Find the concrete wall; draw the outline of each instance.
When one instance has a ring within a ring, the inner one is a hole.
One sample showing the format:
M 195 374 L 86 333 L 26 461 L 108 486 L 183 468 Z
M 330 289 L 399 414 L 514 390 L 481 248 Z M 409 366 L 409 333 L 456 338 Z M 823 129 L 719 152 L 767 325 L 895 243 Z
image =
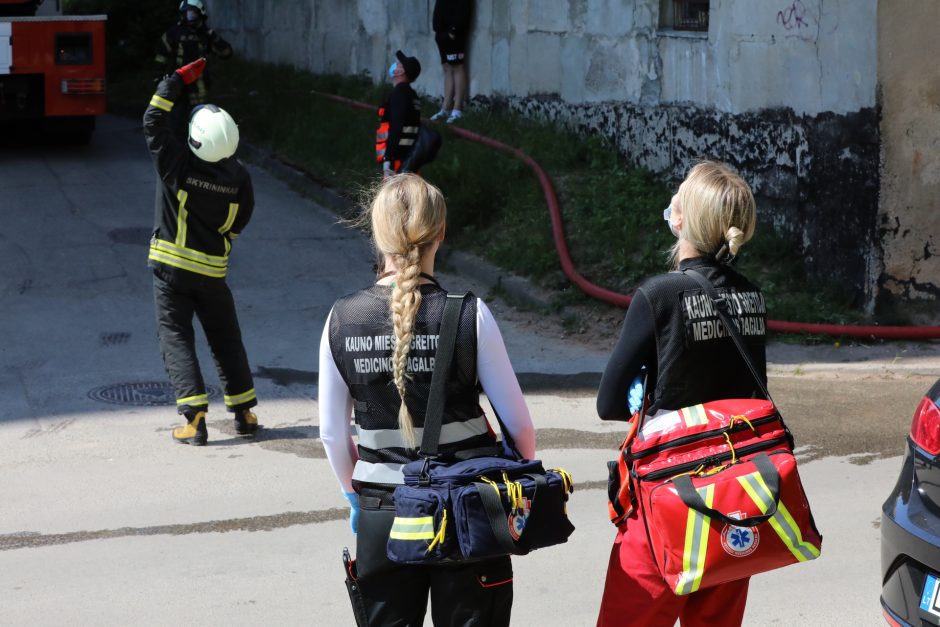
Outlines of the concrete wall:
M 627 160 L 672 179 L 680 178 L 693 158 L 707 156 L 722 159 L 739 168 L 755 189 L 763 222 L 802 240 L 810 270 L 848 280 L 868 304 L 874 300 L 878 275 L 868 260 L 881 258 L 876 239 L 879 131 L 877 102 L 876 0 L 711 0 L 710 29 L 704 34 L 660 28 L 660 0 L 477 0 L 470 53 L 471 94 L 479 99 L 504 102 L 520 113 L 553 121 L 582 132 L 598 132 L 610 137 Z M 420 58 L 424 69 L 415 87 L 430 97 L 439 97 L 443 80 L 430 23 L 434 0 L 217 0 L 209 5 L 212 24 L 230 38 L 238 52 L 252 58 L 310 69 L 314 72 L 367 73 L 379 82 L 398 47 Z
M 879 216 L 883 241 L 882 296 L 885 300 L 936 299 L 940 294 L 940 151 L 940 66 L 937 62 L 938 49 L 936 27 L 940 20 L 940 4 L 934 2 L 902 0 L 881 0 L 878 13 L 879 79 L 882 97 L 882 151 L 883 167 Z

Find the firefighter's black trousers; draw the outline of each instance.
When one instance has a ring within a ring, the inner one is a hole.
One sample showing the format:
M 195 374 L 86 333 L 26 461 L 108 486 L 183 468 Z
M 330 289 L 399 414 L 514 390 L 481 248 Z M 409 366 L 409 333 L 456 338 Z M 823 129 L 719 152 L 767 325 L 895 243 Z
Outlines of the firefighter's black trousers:
M 243 344 L 232 295 L 224 279 L 211 278 L 187 272 L 171 275 L 156 268 L 154 272 L 154 292 L 157 326 L 163 360 L 177 399 L 177 411 L 182 414 L 196 410 L 207 410 L 208 396 L 196 354 L 193 318 L 198 317 L 208 341 L 224 390 L 225 405 L 229 411 L 247 409 L 257 404 L 251 372 Z
M 353 598 L 354 614 L 358 608 L 357 624 L 372 627 L 392 625 L 423 625 L 429 596 L 434 627 L 467 627 L 472 626 L 509 627 L 513 594 L 511 561 L 508 556 L 468 563 L 451 563 L 431 566 L 398 564 L 388 560 L 386 548 L 395 513 L 391 490 L 364 484 L 360 487 L 360 512 L 357 537 L 356 566 L 358 573 L 358 598 Z

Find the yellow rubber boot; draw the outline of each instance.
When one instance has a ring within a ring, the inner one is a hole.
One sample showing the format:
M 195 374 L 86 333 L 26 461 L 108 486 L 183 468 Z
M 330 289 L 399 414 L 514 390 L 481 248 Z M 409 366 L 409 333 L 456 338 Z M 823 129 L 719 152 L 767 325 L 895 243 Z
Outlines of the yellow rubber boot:
M 184 426 L 175 428 L 173 432 L 173 439 L 182 444 L 188 444 L 196 446 L 204 446 L 207 442 L 207 430 L 205 422 L 206 415 L 206 411 L 200 411 Z
M 236 411 L 234 420 L 236 433 L 239 435 L 247 436 L 251 436 L 255 434 L 258 428 L 257 416 L 249 410 Z

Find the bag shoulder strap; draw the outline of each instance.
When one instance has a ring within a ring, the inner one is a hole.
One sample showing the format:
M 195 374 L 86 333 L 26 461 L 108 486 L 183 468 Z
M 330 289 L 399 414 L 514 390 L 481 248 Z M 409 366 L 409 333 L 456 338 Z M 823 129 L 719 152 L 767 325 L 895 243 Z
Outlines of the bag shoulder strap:
M 435 457 L 439 454 L 439 442 L 442 426 L 446 384 L 453 358 L 459 321 L 464 301 L 469 293 L 448 293 L 439 333 L 438 342 L 425 417 L 420 453 L 424 458 Z
M 744 360 L 759 389 L 767 400 L 773 401 L 764 383 L 758 373 L 750 357 L 741 335 L 731 317 L 727 299 L 723 296 L 719 295 L 716 289 L 704 275 L 694 269 L 687 269 L 682 272 L 696 281 L 702 288 L 710 299 L 740 354 Z

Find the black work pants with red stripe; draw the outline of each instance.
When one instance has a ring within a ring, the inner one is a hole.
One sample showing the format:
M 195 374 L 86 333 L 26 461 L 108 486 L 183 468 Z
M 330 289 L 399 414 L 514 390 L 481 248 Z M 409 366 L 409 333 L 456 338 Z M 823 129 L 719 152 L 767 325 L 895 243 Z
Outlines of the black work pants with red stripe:
M 509 627 L 513 594 L 512 585 L 512 564 L 508 556 L 477 562 L 434 565 L 406 565 L 388 560 L 386 549 L 395 514 L 391 491 L 381 488 L 361 487 L 359 496 L 360 512 L 357 537 L 356 564 L 359 595 L 352 603 L 359 602 L 357 624 L 363 627 L 422 625 L 430 596 L 432 621 L 435 627 L 468 627 L 472 626 Z
M 233 297 L 224 279 L 207 277 L 186 271 L 170 273 L 158 267 L 154 269 L 154 295 L 157 327 L 163 361 L 177 400 L 177 409 L 180 415 L 208 409 L 208 398 L 196 351 L 193 318 L 198 318 L 207 339 L 225 393 L 227 409 L 232 412 L 253 407 L 257 404 L 252 377 L 237 318 Z

